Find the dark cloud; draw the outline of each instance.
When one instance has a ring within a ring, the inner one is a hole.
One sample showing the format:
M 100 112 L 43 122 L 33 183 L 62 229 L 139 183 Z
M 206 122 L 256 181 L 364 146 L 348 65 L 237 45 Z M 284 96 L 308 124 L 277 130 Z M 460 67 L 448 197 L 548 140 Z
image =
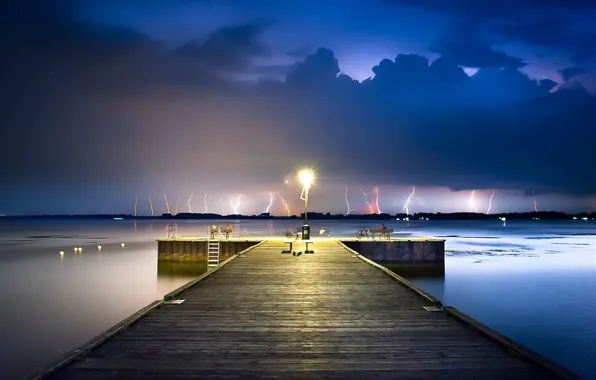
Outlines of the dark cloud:
M 292 50 L 286 52 L 286 56 L 294 58 L 303 59 L 311 53 L 312 49 L 303 47 L 303 48 L 292 49 Z
M 318 85 L 324 85 L 336 79 L 340 71 L 338 61 L 331 50 L 323 48 L 319 48 L 315 53 L 307 56 L 302 62 L 298 62 L 288 74 L 286 80 L 286 81 L 293 84 L 303 84 L 314 83 Z
M 571 79 L 575 78 L 575 77 L 584 73 L 587 72 L 587 69 L 581 67 L 577 67 L 576 66 L 572 67 L 569 67 L 564 69 L 558 70 L 561 75 L 564 81 L 568 81 Z
M 467 67 L 481 68 L 486 67 L 496 67 L 501 68 L 505 67 L 518 69 L 526 64 L 521 59 L 510 56 L 503 52 L 495 50 L 488 46 L 476 43 L 471 44 L 464 41 L 450 41 L 439 46 L 435 46 L 433 50 L 444 58 L 448 59 L 460 65 Z
M 594 49 L 594 42 L 596 38 L 596 31 L 578 29 L 577 26 L 567 21 L 563 18 L 540 18 L 540 19 L 528 22 L 522 21 L 518 21 L 500 22 L 491 26 L 490 30 L 494 35 L 498 37 L 500 42 L 520 42 L 531 46 L 535 46 L 547 48 L 568 54 L 572 60 L 578 63 L 583 63 L 596 56 L 596 49 Z
M 592 47 L 596 34 L 592 21 L 596 15 L 596 2 L 579 0 L 571 1 L 545 0 L 497 1 L 479 5 L 477 1 L 469 0 L 435 1 L 429 0 L 392 0 L 393 3 L 424 8 L 449 14 L 454 17 L 454 24 L 450 25 L 449 31 L 457 34 L 455 51 L 459 51 L 458 47 L 464 45 L 465 52 L 478 49 L 473 45 L 468 49 L 470 37 L 475 38 L 486 29 L 496 40 L 483 38 L 479 47 L 483 57 L 488 55 L 486 51 L 494 43 L 521 43 L 534 47 L 546 48 L 555 51 L 567 53 L 574 62 L 583 63 L 596 56 L 596 50 Z M 582 12 L 579 18 L 584 17 L 587 25 L 593 25 L 589 28 L 577 26 L 577 12 Z M 469 30 L 472 25 L 476 30 Z
M 251 24 L 229 27 L 225 27 L 215 31 L 208 36 L 204 41 L 193 40 L 186 43 L 180 47 L 177 51 L 181 56 L 194 60 L 194 63 L 203 67 L 208 71 L 217 72 L 221 71 L 226 72 L 245 72 L 251 67 L 253 58 L 265 56 L 268 52 L 267 48 L 260 40 L 260 36 L 263 31 L 268 25 L 264 23 L 255 23 Z
M 400 54 L 393 60 L 383 60 L 373 68 L 374 78 L 360 83 L 340 73 L 341 64 L 330 49 L 320 48 L 291 67 L 285 67 L 276 74 L 287 72 L 286 80 L 251 85 L 237 84 L 225 77 L 214 78 L 216 72 L 250 73 L 254 69 L 250 58 L 268 53 L 258 38 L 263 26 L 249 25 L 222 29 L 174 52 L 134 30 L 54 19 L 11 35 L 12 71 L 3 73 L 4 119 L 0 144 L 0 173 L 7 182 L 35 184 L 83 182 L 92 185 L 130 183 L 138 186 L 169 181 L 186 184 L 202 177 L 237 189 L 249 183 L 276 183 L 299 163 L 312 163 L 328 176 L 328 181 L 451 187 L 457 189 L 505 187 L 576 193 L 595 193 L 595 178 L 586 178 L 584 166 L 596 161 L 596 154 L 590 145 L 596 138 L 595 99 L 579 87 L 551 93 L 555 82 L 531 80 L 506 57 L 494 64 L 494 52 L 464 51 L 432 61 L 416 54 Z M 483 67 L 469 78 L 459 65 Z M 477 61 L 464 63 L 462 57 Z
M 525 65 L 524 60 L 509 55 L 492 47 L 493 43 L 486 33 L 484 25 L 475 20 L 463 19 L 463 20 L 455 22 L 434 41 L 429 48 L 432 51 L 439 54 L 440 56 L 465 67 L 482 68 L 488 68 L 492 67 L 503 68 L 519 68 Z

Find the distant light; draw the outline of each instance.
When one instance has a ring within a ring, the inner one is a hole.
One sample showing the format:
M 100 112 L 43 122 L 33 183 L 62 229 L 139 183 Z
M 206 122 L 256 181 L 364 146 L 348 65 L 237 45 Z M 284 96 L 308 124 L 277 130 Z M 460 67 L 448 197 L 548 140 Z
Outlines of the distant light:
M 60 255 L 62 255 L 60 256 L 64 255 L 64 251 L 60 251 L 59 254 Z
M 121 244 L 122 249 L 125 245 L 124 243 L 121 243 Z
M 100 246 L 99 244 L 97 247 L 98 250 L 101 250 L 102 248 L 101 244 Z
M 286 185 L 289 181 L 287 180 L 285 180 Z
M 121 217 L 115 217 L 112 219 L 117 220 L 123 220 L 123 218 Z

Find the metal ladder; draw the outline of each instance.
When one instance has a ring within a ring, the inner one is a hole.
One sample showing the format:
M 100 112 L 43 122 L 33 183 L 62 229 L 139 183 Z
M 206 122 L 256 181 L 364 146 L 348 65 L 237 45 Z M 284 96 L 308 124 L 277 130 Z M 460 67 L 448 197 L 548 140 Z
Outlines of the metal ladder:
M 220 245 L 219 241 L 209 240 L 208 243 L 207 262 L 208 266 L 218 266 L 219 264 L 219 259 Z

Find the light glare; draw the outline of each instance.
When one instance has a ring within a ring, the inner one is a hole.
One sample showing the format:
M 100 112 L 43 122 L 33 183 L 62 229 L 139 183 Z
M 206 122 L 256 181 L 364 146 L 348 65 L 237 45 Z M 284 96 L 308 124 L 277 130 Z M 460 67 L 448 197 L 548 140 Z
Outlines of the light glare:
M 308 169 L 304 169 L 299 172 L 299 179 L 302 184 L 306 187 L 310 187 L 314 180 L 314 174 L 312 170 Z

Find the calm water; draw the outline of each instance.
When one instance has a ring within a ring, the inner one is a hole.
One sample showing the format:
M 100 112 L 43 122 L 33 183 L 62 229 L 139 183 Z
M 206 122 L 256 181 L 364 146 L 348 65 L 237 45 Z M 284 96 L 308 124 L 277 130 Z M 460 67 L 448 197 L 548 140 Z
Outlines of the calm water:
M 102 221 L 40 221 L 0 222 L 0 290 L 3 302 L 0 312 L 0 378 L 20 379 L 81 344 L 143 307 L 193 278 L 198 272 L 182 266 L 157 267 L 155 238 L 164 237 L 166 222 Z M 446 274 L 444 278 L 410 278 L 413 282 L 443 301 L 445 305 L 454 306 L 513 339 L 590 379 L 596 378 L 596 221 L 576 221 L 565 223 L 542 222 L 509 222 L 505 227 L 499 222 L 402 222 L 385 223 L 403 235 L 446 237 L 447 243 Z M 280 235 L 288 228 L 296 228 L 300 223 L 290 221 L 242 221 L 239 227 L 249 235 Z M 338 235 L 354 235 L 357 228 L 377 225 L 373 222 L 313 222 L 313 233 L 322 226 Z M 179 235 L 203 235 L 209 222 L 179 221 Z M 73 254 L 74 246 L 84 248 L 81 254 Z

